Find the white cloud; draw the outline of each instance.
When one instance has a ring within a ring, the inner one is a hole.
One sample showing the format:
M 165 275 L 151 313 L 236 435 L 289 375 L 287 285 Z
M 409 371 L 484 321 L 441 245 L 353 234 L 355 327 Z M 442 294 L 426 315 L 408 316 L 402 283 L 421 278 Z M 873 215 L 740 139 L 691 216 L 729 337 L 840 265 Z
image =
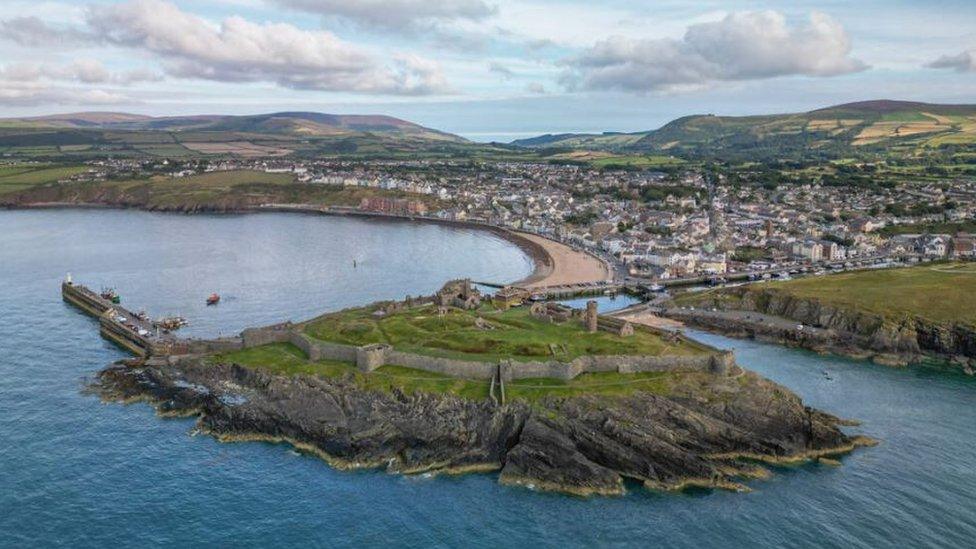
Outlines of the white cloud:
M 138 102 L 127 96 L 116 92 L 98 89 L 84 90 L 54 86 L 32 82 L 16 82 L 0 81 L 0 105 L 24 107 L 53 104 L 70 105 L 103 106 L 109 105 L 132 104 Z
M 952 69 L 958 72 L 976 72 L 976 49 L 971 50 L 967 50 L 955 55 L 944 55 L 926 65 L 928 68 L 945 69 Z
M 396 30 L 406 30 L 436 22 L 459 20 L 481 20 L 495 13 L 495 8 L 480 0 L 267 0 L 271 3 L 285 7 L 326 16 L 336 16 L 346 18 L 367 26 Z
M 136 0 L 126 3 L 108 6 L 91 6 L 86 23 L 106 43 L 148 51 L 164 58 L 167 72 L 175 76 L 229 82 L 250 82 L 271 81 L 287 88 L 389 94 L 421 95 L 447 90 L 446 81 L 435 63 L 396 55 L 392 63 L 384 65 L 368 52 L 344 41 L 329 32 L 303 30 L 289 24 L 277 23 L 257 24 L 237 16 L 225 18 L 218 26 L 162 0 Z
M 33 47 L 70 46 L 94 42 L 98 39 L 93 35 L 83 30 L 67 27 L 56 27 L 35 16 L 22 16 L 0 21 L 0 37 L 25 46 Z
M 309 31 L 284 23 L 255 23 L 233 15 L 216 24 L 162 0 L 135 0 L 119 4 L 89 6 L 81 27 L 55 27 L 36 17 L 21 17 L 0 21 L 0 36 L 26 46 L 42 48 L 52 45 L 93 44 L 126 47 L 151 53 L 161 58 L 167 73 L 179 77 L 226 82 L 272 82 L 291 89 L 402 95 L 423 95 L 447 92 L 450 88 L 439 66 L 435 62 L 412 55 L 393 53 L 386 63 L 369 51 L 344 41 L 327 31 Z M 39 78 L 123 84 L 158 78 L 145 70 L 111 75 L 102 67 L 86 62 L 77 62 L 71 67 L 61 67 L 61 75 L 52 67 L 18 67 L 21 72 Z
M 851 57 L 851 41 L 841 24 L 829 16 L 821 13 L 811 13 L 808 24 L 791 27 L 782 14 L 771 11 L 733 13 L 716 22 L 701 23 L 689 26 L 681 39 L 641 39 L 614 37 L 600 41 L 580 54 L 565 61 L 568 69 L 560 81 L 570 89 L 601 90 L 615 90 L 637 92 L 699 87 L 715 81 L 751 80 L 789 75 L 832 76 L 861 71 L 868 67 L 862 62 Z
M 111 72 L 99 61 L 92 59 L 80 59 L 68 64 L 58 65 L 26 62 L 11 64 L 0 68 L 0 79 L 5 81 L 24 82 L 56 81 L 73 82 L 84 84 L 100 84 L 127 85 L 138 82 L 153 81 L 158 81 L 163 78 L 159 75 L 147 70 L 135 70 L 119 72 Z

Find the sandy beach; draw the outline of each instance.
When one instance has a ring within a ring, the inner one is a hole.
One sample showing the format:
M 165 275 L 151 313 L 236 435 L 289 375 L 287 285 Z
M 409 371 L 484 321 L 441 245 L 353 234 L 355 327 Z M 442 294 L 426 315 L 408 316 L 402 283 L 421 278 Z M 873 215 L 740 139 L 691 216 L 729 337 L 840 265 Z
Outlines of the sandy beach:
M 537 263 L 541 263 L 533 275 L 517 284 L 527 288 L 535 288 L 568 285 L 592 282 L 602 282 L 608 279 L 609 275 L 606 265 L 600 260 L 593 256 L 584 252 L 576 250 L 569 246 L 534 234 L 522 233 L 517 233 L 517 237 L 527 240 L 542 249 L 548 257 L 544 259 L 536 258 Z

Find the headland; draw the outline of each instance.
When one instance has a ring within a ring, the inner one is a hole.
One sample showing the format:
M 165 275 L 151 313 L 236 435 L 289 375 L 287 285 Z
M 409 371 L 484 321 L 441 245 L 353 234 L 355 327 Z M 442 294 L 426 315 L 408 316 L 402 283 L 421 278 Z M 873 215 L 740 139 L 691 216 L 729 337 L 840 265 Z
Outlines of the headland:
M 685 338 L 596 314 L 595 304 L 579 311 L 554 303 L 519 301 L 503 292 L 485 296 L 467 281 L 452 281 L 436 294 L 383 302 L 323 315 L 307 321 L 244 330 L 239 336 L 214 340 L 184 340 L 131 322 L 117 306 L 74 283 L 61 286 L 65 299 L 98 316 L 103 335 L 115 341 L 126 339 L 128 350 L 142 349 L 141 357 L 113 365 L 100 372 L 93 387 L 107 400 L 150 401 L 162 415 L 197 416 L 199 429 L 225 441 L 254 440 L 287 442 L 340 468 L 381 468 L 397 473 L 498 471 L 500 482 L 581 495 L 621 495 L 628 479 L 652 489 L 680 489 L 690 485 L 746 491 L 745 480 L 771 474 L 760 462 L 772 464 L 836 456 L 873 441 L 841 432 L 845 421 L 805 406 L 794 393 L 736 365 L 732 355 Z
M 659 308 L 659 315 L 735 337 L 758 338 L 817 351 L 870 359 L 878 363 L 897 366 L 933 359 L 949 362 L 971 375 L 976 368 L 976 264 L 970 262 L 937 262 L 907 268 L 868 270 L 787 281 L 736 286 L 682 294 Z

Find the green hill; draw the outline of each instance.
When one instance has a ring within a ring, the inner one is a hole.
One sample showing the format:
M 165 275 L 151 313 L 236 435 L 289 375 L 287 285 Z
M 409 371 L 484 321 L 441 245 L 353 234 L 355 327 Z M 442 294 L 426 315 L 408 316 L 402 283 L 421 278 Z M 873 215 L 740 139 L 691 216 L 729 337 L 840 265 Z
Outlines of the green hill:
M 762 158 L 803 157 L 834 157 L 881 152 L 912 152 L 922 148 L 938 148 L 947 146 L 976 147 L 976 105 L 943 105 L 911 102 L 880 100 L 846 104 L 802 113 L 737 117 L 709 115 L 694 115 L 677 119 L 656 130 L 630 133 L 578 134 L 550 135 L 516 141 L 514 145 L 532 148 L 582 148 L 623 153 L 665 153 L 688 157 Z
M 309 112 L 287 112 L 241 116 L 211 115 L 164 117 L 152 117 L 122 113 L 92 112 L 25 118 L 0 119 L 0 153 L 17 157 L 89 157 L 94 155 L 175 157 L 205 155 L 266 156 L 340 154 L 366 155 L 467 150 L 472 144 L 463 138 L 393 117 L 380 115 L 339 115 Z
M 461 137 L 421 126 L 411 122 L 384 115 L 339 115 L 310 112 L 285 112 L 244 116 L 214 115 L 163 117 L 152 117 L 122 113 L 90 112 L 27 118 L 0 119 L 0 128 L 17 129 L 52 130 L 56 129 L 134 131 L 138 132 L 155 131 L 178 132 L 240 132 L 276 134 L 311 137 L 318 136 L 355 135 L 361 133 L 407 136 L 427 139 L 457 142 L 466 142 Z

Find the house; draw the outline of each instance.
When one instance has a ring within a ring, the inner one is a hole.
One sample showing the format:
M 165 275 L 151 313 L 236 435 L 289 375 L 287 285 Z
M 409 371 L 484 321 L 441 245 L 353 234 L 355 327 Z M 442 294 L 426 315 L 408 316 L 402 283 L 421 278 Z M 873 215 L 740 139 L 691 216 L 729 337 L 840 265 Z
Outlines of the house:
M 725 274 L 727 271 L 727 263 L 725 254 L 715 254 L 717 255 L 703 256 L 699 259 L 697 267 L 699 271 L 709 274 Z
M 823 260 L 824 253 L 822 244 L 816 241 L 810 240 L 792 242 L 791 251 L 794 256 L 806 259 L 812 262 L 818 262 Z
M 493 303 L 498 307 L 505 309 L 512 307 L 520 306 L 524 301 L 530 297 L 529 292 L 525 289 L 512 286 L 506 286 L 495 293 L 493 297 Z
M 957 258 L 976 258 L 976 236 L 969 234 L 957 234 L 952 240 L 951 253 L 952 257 Z
M 920 236 L 916 242 L 916 251 L 926 257 L 935 258 L 942 258 L 947 256 L 949 249 L 949 237 L 946 235 L 926 235 Z
M 852 232 L 867 233 L 871 232 L 884 226 L 884 223 L 875 221 L 869 218 L 860 218 L 853 220 L 849 223 L 849 227 Z

